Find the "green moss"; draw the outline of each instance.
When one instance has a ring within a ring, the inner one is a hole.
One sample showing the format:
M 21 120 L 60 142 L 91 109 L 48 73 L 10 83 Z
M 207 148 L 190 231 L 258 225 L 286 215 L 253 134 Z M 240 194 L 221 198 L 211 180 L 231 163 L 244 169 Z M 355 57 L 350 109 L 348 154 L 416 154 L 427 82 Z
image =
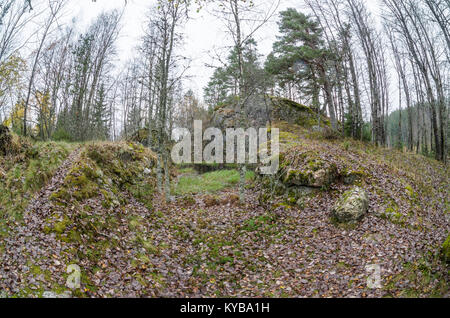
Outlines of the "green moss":
M 279 139 L 280 143 L 281 143 L 288 146 L 291 146 L 302 143 L 301 142 L 301 138 L 297 135 L 290 132 L 280 131 L 279 134 Z M 279 162 L 283 161 L 281 157 Z
M 325 164 L 324 160 L 316 159 L 312 158 L 314 159 L 309 160 L 307 164 L 308 168 L 313 171 L 317 171 L 323 168 Z
M 309 116 L 300 116 L 296 123 L 301 126 L 303 127 L 310 128 L 314 126 L 318 126 L 319 124 L 316 116 L 311 115 Z
M 51 233 L 56 233 L 60 237 L 61 233 L 62 235 L 70 225 L 73 222 L 66 216 L 61 217 L 56 214 L 55 214 L 50 217 L 46 219 L 45 225 L 44 228 L 44 232 L 48 234 Z
M 53 193 L 50 197 L 51 200 L 56 200 L 69 202 L 73 199 L 80 202 L 98 195 L 99 191 L 99 188 L 97 180 L 101 175 L 101 171 L 95 164 L 95 163 L 82 157 L 81 161 L 76 162 L 64 180 L 64 184 L 57 192 Z
M 450 235 L 448 235 L 447 238 L 443 244 L 442 243 L 441 254 L 442 258 L 445 262 L 450 263 Z
M 431 256 L 424 257 L 414 262 L 410 262 L 403 264 L 403 271 L 397 275 L 389 276 L 384 284 L 385 296 L 405 297 L 412 298 L 429 297 L 433 298 L 444 297 L 448 292 L 448 284 L 444 273 L 434 270 L 433 268 L 438 265 L 439 260 Z M 415 283 L 405 288 L 404 282 L 406 280 Z M 397 286 L 401 283 L 400 288 Z
M 129 226 L 130 230 L 135 231 L 142 231 L 144 228 L 145 221 L 142 217 L 133 215 L 129 217 Z
M 67 226 L 71 223 L 69 219 L 66 216 L 62 221 L 55 223 L 53 228 L 56 233 L 61 234 L 66 230 Z
M 306 185 L 310 183 L 310 182 L 314 182 L 312 173 L 307 171 L 306 172 L 301 170 L 289 169 L 284 179 L 284 183 L 289 184 L 293 182 L 294 181 L 300 185 Z
M 413 188 L 409 185 L 406 185 L 405 187 L 405 191 L 406 190 L 408 195 L 412 197 L 414 193 L 414 192 Z
M 267 214 L 246 220 L 243 225 L 241 229 L 241 230 L 245 231 L 252 232 L 260 230 L 264 231 L 265 230 L 269 230 L 274 227 L 275 221 L 276 221 L 276 217 L 274 214 L 268 213 Z

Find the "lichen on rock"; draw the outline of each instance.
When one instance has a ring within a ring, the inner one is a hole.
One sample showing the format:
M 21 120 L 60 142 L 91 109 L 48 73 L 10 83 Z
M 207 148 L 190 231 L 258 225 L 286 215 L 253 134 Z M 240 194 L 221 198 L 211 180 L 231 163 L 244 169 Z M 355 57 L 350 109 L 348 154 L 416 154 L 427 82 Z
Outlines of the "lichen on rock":
M 341 223 L 355 223 L 361 219 L 367 211 L 368 209 L 369 200 L 366 193 L 361 187 L 355 187 L 350 190 L 346 192 L 339 198 L 334 207 L 332 213 L 332 217 L 336 222 Z

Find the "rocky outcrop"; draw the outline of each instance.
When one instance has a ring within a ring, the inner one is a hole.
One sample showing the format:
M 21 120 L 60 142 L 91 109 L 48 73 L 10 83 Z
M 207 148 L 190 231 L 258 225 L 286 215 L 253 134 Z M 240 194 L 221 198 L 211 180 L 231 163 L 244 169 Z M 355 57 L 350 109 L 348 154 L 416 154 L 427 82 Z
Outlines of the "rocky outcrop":
M 270 197 L 274 197 L 284 196 L 287 200 L 288 204 L 295 205 L 301 205 L 297 202 L 305 197 L 314 194 L 322 189 L 326 189 L 333 184 L 339 181 L 341 177 L 335 163 L 320 156 L 317 152 L 310 150 L 302 150 L 301 146 L 290 148 L 280 154 L 280 164 L 279 171 L 275 175 L 259 176 L 261 180 L 261 184 L 265 192 L 262 196 L 262 201 L 267 201 Z M 260 170 L 256 168 L 257 175 Z
M 367 211 L 369 202 L 367 195 L 363 189 L 358 187 L 354 187 L 354 188 L 344 193 L 340 199 L 336 203 L 333 209 L 332 214 L 333 219 L 339 223 L 355 223 L 362 218 Z
M 223 128 L 221 129 L 233 128 L 237 127 L 239 121 L 238 114 L 235 110 L 234 108 L 223 106 L 225 107 L 216 108 L 216 109 L 213 116 L 213 123 L 218 127 Z
M 282 121 L 299 125 L 305 128 L 311 128 L 315 127 L 320 130 L 324 127 L 329 127 L 330 123 L 327 117 L 322 113 L 313 108 L 301 104 L 285 98 L 272 96 L 265 96 L 255 95 L 246 99 L 244 107 L 246 126 L 251 127 L 265 127 L 268 121 Z M 216 107 L 213 116 L 213 122 L 215 126 L 223 129 L 230 128 L 234 128 L 244 126 L 240 123 L 241 119 L 240 111 L 237 108 L 237 102 L 233 100 L 227 104 Z

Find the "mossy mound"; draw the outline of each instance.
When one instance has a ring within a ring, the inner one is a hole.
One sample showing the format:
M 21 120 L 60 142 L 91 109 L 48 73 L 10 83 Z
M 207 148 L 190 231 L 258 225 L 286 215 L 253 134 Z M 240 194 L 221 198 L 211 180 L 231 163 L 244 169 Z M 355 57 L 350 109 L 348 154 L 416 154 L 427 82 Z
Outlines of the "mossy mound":
M 137 188 L 142 189 L 147 189 L 149 193 L 153 185 L 154 178 L 146 172 L 154 167 L 156 159 L 155 155 L 149 150 L 141 145 L 129 142 L 130 143 L 97 143 L 87 145 L 80 155 L 79 159 L 73 165 L 64 181 L 64 185 L 49 197 L 53 200 L 57 200 L 62 205 L 75 201 L 82 202 L 88 199 L 99 196 L 103 196 L 103 204 L 109 207 L 112 205 L 113 201 L 117 201 L 117 195 L 120 191 L 129 190 L 133 195 Z
M 289 205 L 302 205 L 301 199 L 315 193 L 319 190 L 328 190 L 332 186 L 337 184 L 352 185 L 361 185 L 363 181 L 369 177 L 362 167 L 356 163 L 348 160 L 348 154 L 344 151 L 329 151 L 327 143 L 332 141 L 327 141 L 322 137 L 312 138 L 308 129 L 297 124 L 290 124 L 285 121 L 273 123 L 273 127 L 279 128 L 280 153 L 279 158 L 279 170 L 275 175 L 263 176 L 259 178 L 264 190 L 262 201 L 266 201 L 270 198 L 280 197 L 284 197 Z
M 32 144 L 26 139 L 13 135 L 13 141 L 17 146 L 17 151 L 15 155 L 10 154 L 6 157 L 0 156 L 0 215 L 6 217 L 6 215 L 15 217 L 20 219 L 27 205 L 33 194 L 44 186 L 51 178 L 56 170 L 67 157 L 73 148 L 70 144 L 52 142 Z
M 42 223 L 41 231 L 45 234 L 54 238 L 66 247 L 64 252 L 59 259 L 62 264 L 78 264 L 83 268 L 82 279 L 82 289 L 74 291 L 74 296 L 83 296 L 85 291 L 95 292 L 95 284 L 91 281 L 95 274 L 97 268 L 112 250 L 120 250 L 124 245 L 133 247 L 138 232 L 134 233 L 133 220 L 142 218 L 141 214 L 151 211 L 152 202 L 155 185 L 155 178 L 152 172 L 156 159 L 154 154 L 149 150 L 138 144 L 121 142 L 122 143 L 99 143 L 89 144 L 84 147 L 64 178 L 62 186 L 50 195 L 48 212 Z M 57 282 L 50 278 L 47 283 L 55 287 Z M 137 205 L 135 201 L 141 201 L 142 205 Z
M 141 145 L 130 143 L 97 143 L 87 145 L 65 178 L 63 185 L 50 196 L 50 200 L 56 203 L 65 213 L 58 213 L 51 216 L 46 222 L 45 232 L 53 232 L 59 235 L 61 239 L 67 241 L 78 240 L 83 237 L 90 243 L 95 242 L 98 231 L 112 229 L 117 222 L 117 210 L 128 203 L 130 194 L 138 200 L 151 207 L 153 192 L 155 185 L 155 178 L 151 173 L 147 173 L 155 165 L 155 157 L 153 153 Z M 73 212 L 74 207 L 78 208 L 77 212 Z

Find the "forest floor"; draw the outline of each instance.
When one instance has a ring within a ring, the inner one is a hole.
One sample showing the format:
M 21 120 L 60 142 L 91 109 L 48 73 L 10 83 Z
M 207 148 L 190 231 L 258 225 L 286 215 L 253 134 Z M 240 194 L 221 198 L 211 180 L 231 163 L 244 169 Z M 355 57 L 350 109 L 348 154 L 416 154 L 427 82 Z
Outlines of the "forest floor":
M 269 205 L 260 202 L 260 187 L 251 174 L 247 175 L 246 204 L 239 204 L 237 192 L 238 173 L 234 171 L 218 171 L 200 175 L 188 169 L 181 171 L 173 186 L 175 196 L 168 204 L 158 193 L 152 193 L 150 202 L 146 201 L 147 193 L 116 185 L 107 162 L 116 162 L 115 157 L 102 158 L 113 149 L 125 160 L 135 165 L 146 160 L 142 149 L 130 146 L 103 145 L 74 147 L 42 189 L 35 194 L 21 220 L 5 221 L 10 231 L 2 236 L 0 267 L 0 294 L 6 297 L 169 297 L 449 297 L 449 271 L 438 257 L 437 246 L 448 231 L 447 214 L 441 215 L 441 222 L 433 216 L 426 220 L 440 230 L 430 231 L 425 226 L 419 229 L 379 216 L 380 202 L 372 195 L 368 214 L 356 228 L 340 228 L 330 222 L 330 210 L 342 189 L 342 184 L 323 190 L 306 200 L 302 206 L 273 203 Z M 81 268 L 81 287 L 75 290 L 67 289 L 67 266 L 75 263 Z M 372 274 L 367 265 L 380 265 L 381 288 L 369 288 L 367 281 Z M 90 180 L 97 180 L 100 194 L 80 193 L 80 186 L 92 185 Z M 114 166 L 114 173 L 126 179 L 130 176 Z M 432 181 L 441 184 L 449 177 L 445 173 Z M 81 182 L 86 174 L 89 180 Z M 385 173 L 380 170 L 372 173 Z

